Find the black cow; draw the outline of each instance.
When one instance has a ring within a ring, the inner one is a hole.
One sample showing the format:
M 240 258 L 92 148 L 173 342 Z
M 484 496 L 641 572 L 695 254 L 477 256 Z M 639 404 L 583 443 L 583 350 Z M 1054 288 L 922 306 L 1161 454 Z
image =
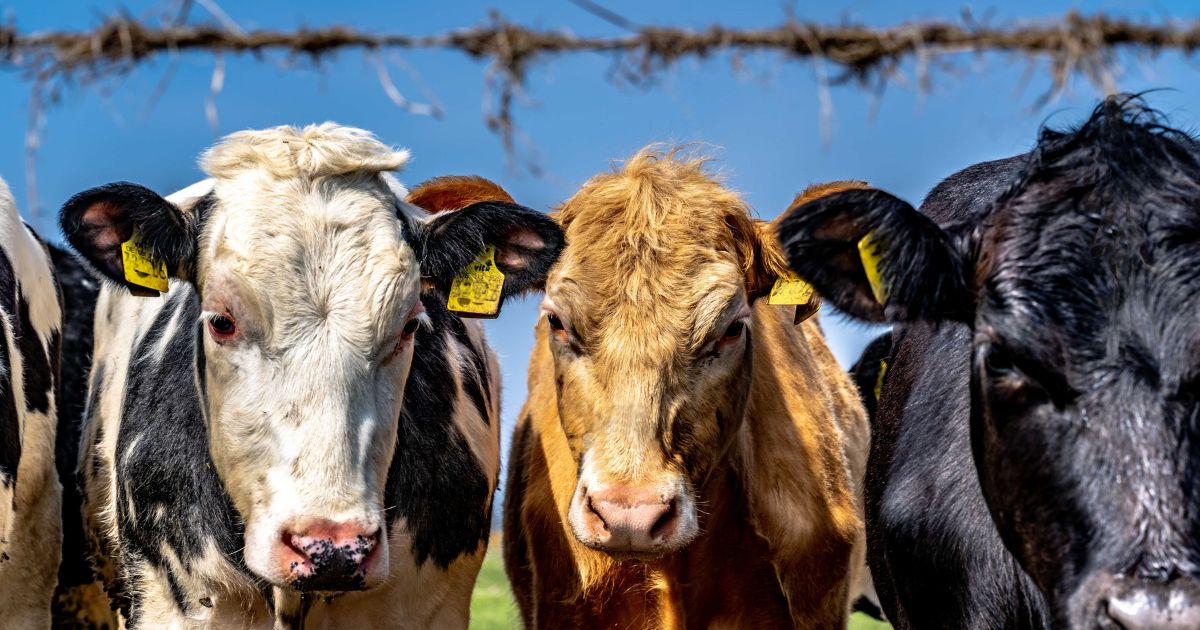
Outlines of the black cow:
M 1136 97 L 1108 98 L 1078 129 L 1043 132 L 1032 153 L 968 168 L 937 186 L 920 212 L 881 190 L 853 190 L 822 198 L 798 209 L 781 225 L 780 236 L 792 266 L 836 306 L 862 320 L 896 322 L 893 351 L 875 423 L 866 494 L 870 564 L 885 611 L 897 628 L 1074 628 L 1179 629 L 1200 627 L 1200 382 L 1200 329 L 1194 320 L 1200 309 L 1200 151 L 1192 137 L 1169 127 Z

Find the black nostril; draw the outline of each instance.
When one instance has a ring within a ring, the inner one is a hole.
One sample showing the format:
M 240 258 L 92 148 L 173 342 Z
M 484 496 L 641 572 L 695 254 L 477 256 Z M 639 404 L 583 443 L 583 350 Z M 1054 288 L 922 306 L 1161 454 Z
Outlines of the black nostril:
M 300 545 L 291 532 L 286 531 L 282 533 L 281 540 L 282 543 L 300 556 L 307 559 L 308 555 L 304 548 Z
M 666 530 L 671 529 L 678 514 L 678 501 L 673 499 L 668 502 L 668 508 L 652 525 L 650 533 L 652 538 L 657 538 L 668 533 Z
M 608 525 L 603 516 L 600 510 L 597 510 L 590 495 L 585 495 L 586 499 L 585 498 L 587 510 L 604 529 L 606 532 L 608 529 Z

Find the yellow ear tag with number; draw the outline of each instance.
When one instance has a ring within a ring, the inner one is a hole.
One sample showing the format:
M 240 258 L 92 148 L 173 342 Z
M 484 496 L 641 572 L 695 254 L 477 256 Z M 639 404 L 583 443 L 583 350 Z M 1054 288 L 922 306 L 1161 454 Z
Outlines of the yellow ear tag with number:
M 791 271 L 787 271 L 776 280 L 768 296 L 768 305 L 796 305 L 797 308 L 793 324 L 798 324 L 813 315 L 819 309 L 819 301 L 812 286 Z
M 153 260 L 149 251 L 142 247 L 139 241 L 139 234 L 135 231 L 129 240 L 125 241 L 121 246 L 125 279 L 131 284 L 141 287 L 164 293 L 168 291 L 169 285 L 165 262 Z
M 880 267 L 882 255 L 879 243 L 874 240 L 874 230 L 866 234 L 857 244 L 864 271 L 875 299 L 881 305 L 886 305 L 888 298 L 888 288 L 883 279 Z
M 489 244 L 476 259 L 470 263 L 464 271 L 456 277 L 451 284 L 447 306 L 449 310 L 467 317 L 494 317 L 498 315 L 505 275 L 497 267 L 495 261 L 495 247 Z

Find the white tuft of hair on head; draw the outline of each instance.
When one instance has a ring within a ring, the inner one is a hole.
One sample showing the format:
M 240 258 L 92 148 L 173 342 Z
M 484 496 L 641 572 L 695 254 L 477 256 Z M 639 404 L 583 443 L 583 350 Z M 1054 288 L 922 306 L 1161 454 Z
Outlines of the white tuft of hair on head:
M 386 146 L 368 131 L 327 122 L 303 127 L 281 126 L 263 130 L 251 130 L 232 133 L 204 153 L 200 161 L 201 169 L 214 178 L 229 179 L 249 169 L 262 169 L 279 179 L 300 177 L 312 179 L 353 173 L 380 173 L 399 170 L 409 161 L 409 151 Z

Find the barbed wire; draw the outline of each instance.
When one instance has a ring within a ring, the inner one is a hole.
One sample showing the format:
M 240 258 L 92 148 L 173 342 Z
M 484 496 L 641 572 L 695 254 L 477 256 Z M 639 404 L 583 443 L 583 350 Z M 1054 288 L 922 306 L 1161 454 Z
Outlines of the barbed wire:
M 152 58 L 190 52 L 214 55 L 213 91 L 219 90 L 228 55 L 282 53 L 288 60 L 303 59 L 315 62 L 342 49 L 362 49 L 375 67 L 383 89 L 392 101 L 412 112 L 439 115 L 440 107 L 414 102 L 401 95 L 389 78 L 380 51 L 447 49 L 489 62 L 484 74 L 484 116 L 487 126 L 499 136 L 510 158 L 515 155 L 520 134 L 513 121 L 513 104 L 522 95 L 531 65 L 559 55 L 590 53 L 614 56 L 614 76 L 635 83 L 650 83 L 659 72 L 686 58 L 704 59 L 729 52 L 736 63 L 747 53 L 777 53 L 786 59 L 815 61 L 820 67 L 819 80 L 823 103 L 828 100 L 828 86 L 853 81 L 878 88 L 896 77 L 902 62 L 916 60 L 917 87 L 928 88 L 931 64 L 952 54 L 998 52 L 1048 60 L 1051 84 L 1042 100 L 1061 92 L 1077 74 L 1104 91 L 1116 90 L 1117 52 L 1131 50 L 1154 54 L 1169 50 L 1191 56 L 1200 48 L 1200 21 L 1139 22 L 1103 14 L 1087 15 L 1072 12 L 1058 19 L 1003 26 L 980 24 L 965 13 L 962 22 L 928 21 L 881 28 L 852 25 L 823 25 L 790 19 L 772 28 L 744 29 L 716 25 L 700 30 L 635 24 L 587 0 L 575 0 L 582 7 L 630 32 L 616 37 L 579 36 L 568 31 L 536 29 L 510 22 L 495 12 L 480 26 L 433 35 L 375 34 L 343 26 L 291 30 L 243 30 L 218 11 L 218 24 L 186 25 L 181 18 L 156 26 L 129 16 L 109 17 L 91 31 L 21 32 L 14 24 L 0 25 L 0 68 L 16 69 L 34 82 L 31 103 L 41 106 L 54 100 L 63 86 L 91 84 L 102 79 L 124 76 Z M 31 112 L 31 121 L 40 120 L 44 114 Z M 215 109 L 208 107 L 210 120 L 215 120 Z

